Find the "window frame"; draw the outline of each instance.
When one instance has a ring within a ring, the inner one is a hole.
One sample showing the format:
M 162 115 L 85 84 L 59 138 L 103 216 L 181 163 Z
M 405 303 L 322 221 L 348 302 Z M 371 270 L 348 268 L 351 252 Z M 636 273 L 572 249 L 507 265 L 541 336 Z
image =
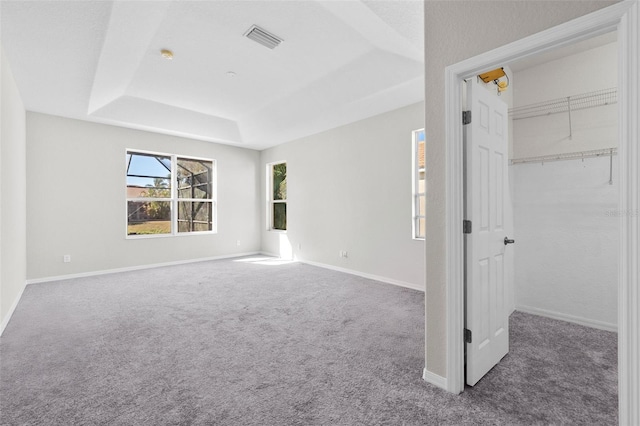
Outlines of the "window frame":
M 267 184 L 267 197 L 266 195 L 267 202 L 266 227 L 267 231 L 278 233 L 286 233 L 287 229 L 278 229 L 274 227 L 274 216 L 273 212 L 274 208 L 274 204 L 279 203 L 285 204 L 285 218 L 289 214 L 286 212 L 288 199 L 288 191 L 285 200 L 274 200 L 273 193 L 274 188 L 273 185 L 273 172 L 274 166 L 281 164 L 287 164 L 287 160 L 282 160 L 280 161 L 271 162 L 266 164 Z M 287 227 L 288 229 L 288 219 L 287 221 Z
M 423 155 L 426 155 L 425 151 L 426 147 L 426 137 L 425 128 L 412 130 L 412 215 L 412 239 L 423 241 L 425 240 L 425 235 L 419 235 L 420 229 L 420 220 L 424 219 L 426 225 L 426 214 L 420 215 L 420 200 L 423 196 L 426 204 L 426 162 L 422 169 L 419 166 L 419 146 L 420 142 L 424 143 Z M 423 192 L 419 191 L 420 173 L 425 173 L 424 186 Z M 418 141 L 418 135 L 421 131 L 424 135 L 424 141 Z
M 125 183 L 125 239 L 132 239 L 160 238 L 175 237 L 181 237 L 195 235 L 204 235 L 217 234 L 217 163 L 215 159 L 185 155 L 143 150 L 139 149 L 127 148 L 125 151 L 125 171 L 124 175 Z M 169 180 L 170 184 L 170 198 L 161 198 L 143 197 L 131 198 L 127 196 L 127 182 L 128 158 L 129 154 L 138 154 L 142 155 L 168 157 L 171 161 L 170 176 Z M 128 234 L 128 227 L 129 223 L 128 219 L 129 211 L 128 206 L 130 201 L 146 202 L 155 201 L 162 201 L 170 203 L 170 210 L 171 232 L 162 234 Z M 177 162 L 179 160 L 211 162 L 211 198 L 204 199 L 178 198 L 177 171 Z M 178 202 L 206 202 L 211 203 L 212 220 L 211 221 L 212 230 L 181 232 L 178 231 Z

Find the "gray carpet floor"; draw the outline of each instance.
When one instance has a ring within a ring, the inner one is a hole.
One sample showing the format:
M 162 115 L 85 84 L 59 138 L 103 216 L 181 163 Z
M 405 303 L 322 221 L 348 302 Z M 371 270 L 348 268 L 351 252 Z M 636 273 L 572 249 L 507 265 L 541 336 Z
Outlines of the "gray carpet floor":
M 511 352 L 474 387 L 457 396 L 449 394 L 421 380 L 424 357 L 424 293 L 298 263 L 280 264 L 223 260 L 47 283 L 28 286 L 0 342 L 0 425 L 326 425 L 617 424 L 617 391 L 616 334 L 516 312 L 511 317 Z

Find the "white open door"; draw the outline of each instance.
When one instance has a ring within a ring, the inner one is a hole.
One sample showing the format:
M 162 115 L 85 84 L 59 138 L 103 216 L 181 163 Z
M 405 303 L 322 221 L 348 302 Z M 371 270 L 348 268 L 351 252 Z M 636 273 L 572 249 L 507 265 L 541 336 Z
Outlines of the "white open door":
M 505 225 L 508 178 L 507 168 L 508 154 L 508 107 L 495 93 L 482 86 L 473 78 L 467 82 L 467 104 L 471 112 L 471 122 L 465 126 L 466 196 L 465 218 L 472 224 L 465 223 L 466 265 L 466 332 L 466 384 L 473 386 L 509 352 L 509 333 L 506 280 L 508 267 L 504 252 L 509 249 Z

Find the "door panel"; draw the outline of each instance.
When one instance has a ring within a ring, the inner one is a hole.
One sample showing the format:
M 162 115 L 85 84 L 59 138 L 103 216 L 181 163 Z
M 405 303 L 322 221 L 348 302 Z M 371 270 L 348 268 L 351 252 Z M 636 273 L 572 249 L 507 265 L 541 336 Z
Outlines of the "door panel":
M 509 349 L 508 326 L 506 271 L 509 266 L 505 260 L 505 222 L 507 191 L 508 107 L 502 100 L 472 79 L 467 85 L 467 102 L 470 107 L 472 120 L 466 127 L 466 200 L 465 217 L 472 222 L 472 232 L 466 235 L 466 328 L 471 331 L 472 341 L 466 345 L 467 384 L 474 385 L 507 354 Z

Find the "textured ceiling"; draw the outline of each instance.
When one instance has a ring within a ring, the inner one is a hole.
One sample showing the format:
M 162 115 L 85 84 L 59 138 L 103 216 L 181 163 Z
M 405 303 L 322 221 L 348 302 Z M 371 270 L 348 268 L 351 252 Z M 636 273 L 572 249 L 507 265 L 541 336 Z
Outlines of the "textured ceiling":
M 422 0 L 373 1 L 369 0 L 289 1 L 12 1 L 2 0 L 2 46 L 4 47 L 27 110 L 260 149 L 272 146 L 423 100 L 423 21 Z M 242 36 L 254 23 L 285 40 L 272 51 Z M 170 61 L 161 58 L 160 49 L 171 49 L 175 57 Z

